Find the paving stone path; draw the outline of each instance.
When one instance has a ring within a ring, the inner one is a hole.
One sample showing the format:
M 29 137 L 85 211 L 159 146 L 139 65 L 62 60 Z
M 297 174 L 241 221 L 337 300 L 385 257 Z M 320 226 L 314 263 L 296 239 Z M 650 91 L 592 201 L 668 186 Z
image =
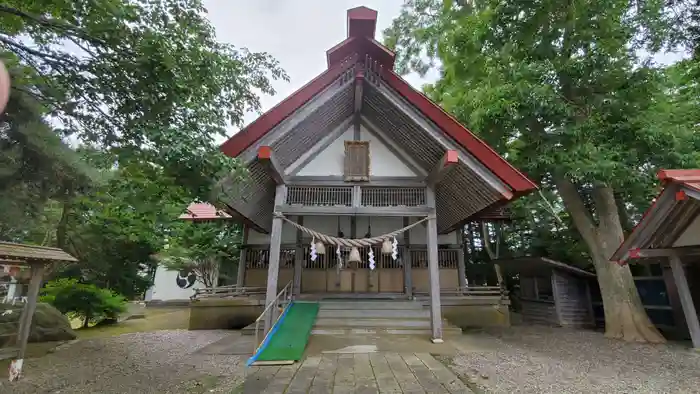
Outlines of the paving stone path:
M 464 394 L 472 392 L 455 374 L 428 353 L 356 353 L 354 354 L 325 354 L 308 357 L 303 362 L 288 366 L 267 366 L 250 368 L 243 385 L 234 393 L 297 394 L 344 394 L 348 393 L 367 394 L 384 393 L 429 394 Z

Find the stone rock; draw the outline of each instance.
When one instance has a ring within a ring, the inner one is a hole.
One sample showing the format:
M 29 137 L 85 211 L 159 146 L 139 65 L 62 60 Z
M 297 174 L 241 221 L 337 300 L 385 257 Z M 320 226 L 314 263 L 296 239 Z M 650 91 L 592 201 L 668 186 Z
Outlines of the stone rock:
M 29 338 L 29 342 L 42 342 L 71 340 L 77 337 L 76 333 L 72 329 L 68 318 L 52 306 L 45 303 L 37 303 L 35 312 L 33 318 Z M 11 340 L 14 342 L 15 335 L 18 333 L 19 321 L 22 312 L 23 304 L 19 304 L 13 305 L 0 303 L 0 348 L 4 342 Z

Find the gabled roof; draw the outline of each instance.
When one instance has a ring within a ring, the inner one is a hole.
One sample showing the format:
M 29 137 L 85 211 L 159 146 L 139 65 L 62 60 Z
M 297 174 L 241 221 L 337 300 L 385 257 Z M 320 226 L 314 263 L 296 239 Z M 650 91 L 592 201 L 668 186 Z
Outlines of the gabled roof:
M 624 264 L 628 259 L 638 257 L 638 250 L 645 249 L 672 248 L 676 241 L 700 214 L 700 169 L 693 170 L 660 170 L 657 175 L 663 186 L 663 190 L 655 199 L 640 221 L 609 260 Z
M 0 262 L 12 262 L 12 264 L 21 265 L 34 262 L 43 262 L 47 263 L 56 262 L 77 262 L 77 259 L 61 249 L 57 248 L 34 245 L 5 242 L 0 242 Z
M 423 116 L 434 123 L 451 139 L 467 151 L 513 190 L 513 195 L 518 196 L 535 189 L 536 185 L 499 155 L 490 147 L 424 95 L 413 88 L 403 79 L 393 71 L 395 54 L 373 39 L 376 28 L 376 12 L 365 7 L 358 7 L 348 11 L 348 38 L 327 52 L 328 69 L 320 75 L 264 114 L 224 143 L 221 147 L 221 151 L 231 157 L 236 157 L 263 137 L 284 120 L 293 114 L 332 83 L 345 71 L 354 65 L 346 61 L 350 55 L 357 55 L 359 59 L 368 56 L 379 64 L 383 69 L 382 73 L 383 81 L 409 103 L 415 107 Z
M 179 219 L 185 220 L 198 221 L 204 221 L 224 219 L 230 219 L 231 215 L 223 211 L 218 209 L 212 205 L 207 203 L 191 203 L 188 207 L 185 214 L 180 214 Z

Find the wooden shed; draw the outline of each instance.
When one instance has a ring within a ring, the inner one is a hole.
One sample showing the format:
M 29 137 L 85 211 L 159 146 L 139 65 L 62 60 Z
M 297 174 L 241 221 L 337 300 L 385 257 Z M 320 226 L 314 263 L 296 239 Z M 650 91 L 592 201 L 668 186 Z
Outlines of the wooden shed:
M 0 271 L 5 275 L 15 276 L 20 274 L 24 268 L 28 268 L 29 284 L 26 300 L 20 317 L 18 330 L 13 342 L 15 346 L 9 349 L 0 349 L 6 351 L 15 356 L 11 363 L 9 374 L 10 381 L 18 380 L 21 375 L 23 362 L 26 354 L 27 344 L 40 289 L 45 271 L 48 265 L 60 262 L 75 262 L 79 260 L 60 249 L 34 245 L 20 244 L 5 242 L 0 242 Z
M 589 282 L 591 278 L 595 278 L 595 274 L 561 262 L 541 257 L 523 257 L 519 258 L 497 260 L 493 262 L 499 264 L 504 273 L 510 277 L 518 276 L 520 287 L 519 299 L 523 321 L 569 327 L 595 327 L 595 320 L 593 312 Z

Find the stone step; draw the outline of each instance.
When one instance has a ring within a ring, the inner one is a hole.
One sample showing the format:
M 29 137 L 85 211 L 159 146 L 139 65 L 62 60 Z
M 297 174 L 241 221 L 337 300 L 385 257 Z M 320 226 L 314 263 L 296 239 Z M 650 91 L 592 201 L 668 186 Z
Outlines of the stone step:
M 337 300 L 329 301 L 324 301 L 326 300 L 320 302 L 320 310 L 334 309 L 347 310 L 353 309 L 356 310 L 367 310 L 371 309 L 380 310 L 420 310 L 424 309 L 422 303 L 410 301 L 335 301 Z
M 319 310 L 318 318 L 329 318 L 360 319 L 374 319 L 378 318 L 393 319 L 430 319 L 430 311 L 426 309 L 322 309 Z
M 353 328 L 329 327 L 327 328 L 314 328 L 311 333 L 313 335 L 380 335 L 384 334 L 393 335 L 423 335 L 429 337 L 432 333 L 430 328 L 380 328 L 376 327 L 372 328 Z M 443 337 L 454 336 L 458 336 L 462 334 L 462 330 L 458 327 L 451 326 L 447 327 L 443 327 Z
M 421 328 L 430 327 L 430 319 L 400 319 L 396 318 L 392 319 L 383 319 L 379 318 L 375 319 L 355 319 L 333 318 L 317 318 L 314 328 L 334 327 L 347 328 L 371 328 Z

